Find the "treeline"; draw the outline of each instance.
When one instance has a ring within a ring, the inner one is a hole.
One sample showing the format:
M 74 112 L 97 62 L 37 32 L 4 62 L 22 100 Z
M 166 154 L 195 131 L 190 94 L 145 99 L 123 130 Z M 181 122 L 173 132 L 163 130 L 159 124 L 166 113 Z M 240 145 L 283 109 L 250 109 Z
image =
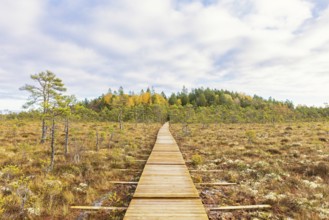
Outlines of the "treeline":
M 299 106 L 295 107 L 291 101 L 278 101 L 272 98 L 266 99 L 256 95 L 251 96 L 241 93 L 215 89 L 203 88 L 193 89 L 189 92 L 184 86 L 181 92 L 173 93 L 168 97 L 163 93 L 157 93 L 153 90 L 147 89 L 144 93 L 144 90 L 137 94 L 133 92 L 125 93 L 122 87 L 117 91 L 109 89 L 109 92 L 95 99 L 82 101 L 79 104 L 87 109 L 92 110 L 97 114 L 98 119 L 115 121 L 122 117 L 124 121 L 163 121 L 167 119 L 173 122 L 185 122 L 183 121 L 214 123 L 241 123 L 258 122 L 262 123 L 271 122 L 298 121 L 303 121 L 326 120 L 329 118 L 329 108 Z
M 121 124 L 125 121 L 133 122 L 137 123 L 142 122 L 163 122 L 169 120 L 172 122 L 188 122 L 211 123 L 247 123 L 254 122 L 261 123 L 295 121 L 312 121 L 327 120 L 329 117 L 329 106 L 321 107 L 295 106 L 290 100 L 278 101 L 272 98 L 266 99 L 256 95 L 251 96 L 241 93 L 215 89 L 205 88 L 197 88 L 190 91 L 184 87 L 180 92 L 172 93 L 168 98 L 164 92 L 158 93 L 151 89 L 141 90 L 139 93 L 131 92 L 126 93 L 122 86 L 117 90 L 108 89 L 108 92 L 95 99 L 67 103 L 65 104 L 66 112 L 69 112 L 70 120 L 115 121 Z M 26 112 L 8 114 L 1 117 L 12 118 L 45 118 L 46 113 L 50 112 L 50 109 L 39 108 L 39 109 Z

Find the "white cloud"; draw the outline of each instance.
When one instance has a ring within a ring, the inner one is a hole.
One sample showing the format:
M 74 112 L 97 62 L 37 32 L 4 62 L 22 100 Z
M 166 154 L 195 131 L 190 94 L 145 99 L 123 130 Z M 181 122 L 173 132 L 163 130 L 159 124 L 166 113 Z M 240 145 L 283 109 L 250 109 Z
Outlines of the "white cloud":
M 36 26 L 38 22 L 38 18 L 42 15 L 42 10 L 43 0 L 16 1 L 8 0 L 2 0 L 0 10 L 0 28 L 3 33 L 9 33 L 16 36 L 21 35 L 29 34 Z
M 290 99 L 302 104 L 320 105 L 326 102 L 324 95 L 328 93 L 329 71 L 329 34 L 327 26 L 329 19 L 329 9 L 320 8 L 311 1 L 295 0 L 248 0 L 244 1 L 234 0 L 220 0 L 208 5 L 203 4 L 201 0 L 189 1 L 167 0 L 162 1 L 142 0 L 137 3 L 131 0 L 113 1 L 100 1 L 93 3 L 82 1 L 60 1 L 56 2 L 35 0 L 19 2 L 4 0 L 0 9 L 0 80 L 0 109 L 6 108 L 2 105 L 9 99 L 3 94 L 13 94 L 13 97 L 21 97 L 22 93 L 17 89 L 29 80 L 30 74 L 50 69 L 63 79 L 69 90 L 80 98 L 98 96 L 110 87 L 115 89 L 122 85 L 127 90 L 139 91 L 143 88 L 154 85 L 158 90 L 178 91 L 184 85 L 190 88 L 197 86 L 208 86 L 273 97 L 280 99 Z M 313 18 L 315 7 L 318 12 L 317 16 Z
M 319 50 L 324 49 L 328 50 L 329 36 L 329 28 L 327 28 L 329 20 L 329 8 L 321 12 L 320 16 L 316 19 L 308 22 L 300 31 L 296 38 L 296 42 L 294 42 L 295 45 L 305 50 Z
M 290 1 L 282 0 L 278 0 L 274 1 L 268 0 L 254 0 L 254 11 L 247 18 L 249 24 L 252 28 L 261 29 L 280 29 L 290 31 L 298 28 L 307 19 L 311 17 L 311 4 L 303 0 L 288 0 Z

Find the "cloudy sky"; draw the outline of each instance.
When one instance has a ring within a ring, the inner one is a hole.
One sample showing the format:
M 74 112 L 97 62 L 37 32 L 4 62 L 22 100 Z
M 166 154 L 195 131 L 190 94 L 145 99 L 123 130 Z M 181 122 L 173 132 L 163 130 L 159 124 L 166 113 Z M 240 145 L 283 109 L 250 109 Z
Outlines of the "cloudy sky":
M 267 98 L 271 96 L 279 100 L 291 100 L 296 104 L 302 104 L 320 106 L 329 101 L 329 0 L 166 0 L 21 0 L 0 0 L 0 109 L 19 110 L 29 94 L 17 89 L 26 83 L 31 83 L 29 76 L 49 69 L 63 80 L 70 94 L 75 94 L 79 99 L 97 97 L 111 88 L 116 90 L 121 85 L 127 90 L 137 91 L 153 86 L 157 92 L 164 91 L 168 94 L 174 91 L 180 91 L 184 84 L 187 88 L 208 87 L 243 92 L 251 95 L 256 94 Z

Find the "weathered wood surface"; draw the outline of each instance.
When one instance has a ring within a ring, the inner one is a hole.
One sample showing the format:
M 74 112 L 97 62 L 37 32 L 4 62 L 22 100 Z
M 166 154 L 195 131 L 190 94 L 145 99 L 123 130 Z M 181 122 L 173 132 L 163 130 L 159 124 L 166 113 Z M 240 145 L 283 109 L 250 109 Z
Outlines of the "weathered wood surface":
M 224 172 L 224 170 L 188 170 L 191 172 L 202 172 L 200 173 L 205 172 L 203 173 L 210 172 Z
M 238 210 L 246 210 L 250 209 L 248 210 L 255 209 L 264 209 L 271 208 L 271 205 L 270 205 L 264 204 L 266 205 L 253 205 L 237 206 L 230 206 L 214 207 L 209 207 L 208 209 L 211 211 L 221 211 Z
M 136 185 L 139 183 L 137 182 L 123 181 L 110 181 L 109 183 L 115 184 L 130 185 Z
M 216 183 L 196 183 L 196 185 L 201 186 L 230 186 L 237 185 L 237 183 L 232 183 L 222 182 L 218 182 Z
M 181 219 L 192 220 L 199 220 L 208 219 L 206 214 L 202 203 L 200 199 L 178 199 L 180 198 L 172 199 L 161 199 L 151 198 L 149 199 L 133 199 L 128 209 L 124 219 L 150 219 L 155 220 L 153 219 L 177 220 Z
M 208 219 L 205 209 L 199 197 L 198 192 L 192 181 L 191 177 L 187 168 L 184 160 L 176 142 L 170 132 L 168 122 L 159 131 L 156 143 L 150 156 L 145 166 L 132 200 L 124 217 L 125 220 L 140 219 L 187 219 L 191 220 L 196 219 L 201 220 Z
M 118 210 L 122 211 L 120 210 L 125 210 L 128 208 L 126 207 L 107 207 L 91 206 L 72 206 L 69 208 L 73 209 L 88 210 L 97 210 L 95 211 L 102 210 L 114 210 L 114 211 Z

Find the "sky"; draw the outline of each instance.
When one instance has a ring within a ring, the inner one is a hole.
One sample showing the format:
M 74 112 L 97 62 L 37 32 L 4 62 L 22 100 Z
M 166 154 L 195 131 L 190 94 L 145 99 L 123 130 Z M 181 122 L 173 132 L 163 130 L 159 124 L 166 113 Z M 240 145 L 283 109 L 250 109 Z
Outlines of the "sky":
M 273 97 L 278 100 L 292 100 L 295 105 L 322 106 L 329 101 L 329 0 L 141 0 L 137 1 L 129 0 L 0 0 L 0 110 L 6 109 L 18 111 L 26 101 L 28 93 L 18 89 L 26 83 L 33 84 L 29 76 L 49 69 L 62 79 L 68 90 L 67 94 L 74 94 L 79 99 L 98 97 L 109 89 L 116 90 L 122 85 L 126 92 L 133 91 L 137 92 L 151 86 L 158 92 L 164 91 L 168 94 L 180 91 L 185 85 L 188 89 L 202 87 L 225 89 L 252 95 L 256 94 L 265 98 Z

